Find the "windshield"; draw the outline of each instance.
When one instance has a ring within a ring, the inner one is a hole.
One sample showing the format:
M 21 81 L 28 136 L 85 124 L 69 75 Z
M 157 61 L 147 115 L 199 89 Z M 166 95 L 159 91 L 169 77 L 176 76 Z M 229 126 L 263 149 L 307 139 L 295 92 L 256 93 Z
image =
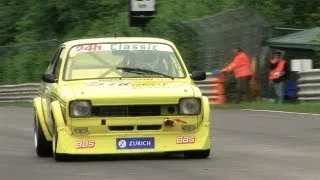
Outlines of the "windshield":
M 149 77 L 166 78 L 170 77 L 175 78 L 181 78 L 185 77 L 185 72 L 180 62 L 171 46 L 165 44 L 153 43 L 105 43 L 103 44 L 91 44 L 75 46 L 69 52 L 63 76 L 64 80 L 97 79 L 120 77 Z

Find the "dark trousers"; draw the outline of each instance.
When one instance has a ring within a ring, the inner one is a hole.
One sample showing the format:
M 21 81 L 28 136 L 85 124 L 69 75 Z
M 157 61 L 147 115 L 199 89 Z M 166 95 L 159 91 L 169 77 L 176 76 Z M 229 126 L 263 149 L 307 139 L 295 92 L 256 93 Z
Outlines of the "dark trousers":
M 245 77 L 238 78 L 236 79 L 237 83 L 237 88 L 236 103 L 240 103 L 242 100 L 243 97 L 244 101 L 249 102 L 251 101 L 251 93 L 250 82 L 251 76 L 247 76 Z
M 283 81 L 278 81 L 276 82 L 270 81 L 269 84 L 271 88 L 272 86 L 275 93 L 275 103 L 283 103 L 284 101 L 285 93 L 285 89 L 286 85 L 285 81 L 281 80 Z

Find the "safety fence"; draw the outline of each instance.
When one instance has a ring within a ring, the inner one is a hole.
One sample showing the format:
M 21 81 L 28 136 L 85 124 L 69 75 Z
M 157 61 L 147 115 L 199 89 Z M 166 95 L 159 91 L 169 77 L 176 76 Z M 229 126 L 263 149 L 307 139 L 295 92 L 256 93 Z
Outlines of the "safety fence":
M 0 102 L 31 102 L 34 97 L 37 96 L 39 89 L 40 84 L 38 83 L 27 83 L 27 84 L 5 85 L 1 85 L 0 88 Z M 217 76 L 212 76 L 211 73 L 207 73 L 207 79 L 203 81 L 195 81 L 195 83 L 200 89 L 204 96 L 207 96 L 209 99 L 211 104 L 224 104 L 225 102 L 224 78 L 223 76 L 215 77 Z
M 298 86 L 299 88 L 298 97 L 299 101 L 304 102 L 315 102 L 320 101 L 320 69 L 311 69 L 313 70 L 303 71 L 299 72 Z

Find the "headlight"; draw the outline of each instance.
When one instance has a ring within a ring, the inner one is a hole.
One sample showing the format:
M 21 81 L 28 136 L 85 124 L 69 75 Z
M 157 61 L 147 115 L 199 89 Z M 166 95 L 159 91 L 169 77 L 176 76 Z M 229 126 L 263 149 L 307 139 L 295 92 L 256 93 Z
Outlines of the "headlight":
M 179 104 L 179 108 L 180 114 L 191 115 L 195 115 L 200 113 L 200 99 L 194 98 L 189 98 L 185 99 L 181 99 Z
M 74 101 L 70 103 L 70 116 L 73 117 L 86 117 L 91 115 L 91 102 L 89 101 Z

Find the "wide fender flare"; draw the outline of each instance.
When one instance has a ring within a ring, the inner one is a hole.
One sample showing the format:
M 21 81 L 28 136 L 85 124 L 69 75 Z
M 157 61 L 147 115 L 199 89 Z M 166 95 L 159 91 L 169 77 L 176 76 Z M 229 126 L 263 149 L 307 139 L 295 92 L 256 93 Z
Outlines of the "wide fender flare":
M 39 122 L 45 137 L 47 141 L 51 141 L 52 139 L 52 137 L 47 126 L 47 123 L 44 121 L 46 121 L 44 115 L 44 110 L 43 112 L 41 97 L 37 97 L 33 99 L 33 104 L 34 110 L 36 114 L 38 117 Z
M 55 125 L 57 129 L 60 129 L 65 127 L 66 126 L 62 112 L 61 108 L 60 103 L 59 101 L 53 101 L 51 104 L 51 110 L 52 114 L 53 118 L 52 116 Z
M 202 102 L 203 112 L 203 118 L 202 122 L 204 127 L 208 128 L 209 134 L 208 134 L 209 136 L 206 141 L 204 147 L 208 147 L 211 148 L 212 144 L 213 137 L 215 137 L 215 132 L 213 127 L 212 129 L 213 121 L 211 118 L 211 109 L 208 97 L 203 96 Z
M 210 123 L 208 124 L 212 123 L 211 116 L 211 110 L 209 101 L 208 97 L 203 96 L 202 99 L 203 115 L 203 122 Z

